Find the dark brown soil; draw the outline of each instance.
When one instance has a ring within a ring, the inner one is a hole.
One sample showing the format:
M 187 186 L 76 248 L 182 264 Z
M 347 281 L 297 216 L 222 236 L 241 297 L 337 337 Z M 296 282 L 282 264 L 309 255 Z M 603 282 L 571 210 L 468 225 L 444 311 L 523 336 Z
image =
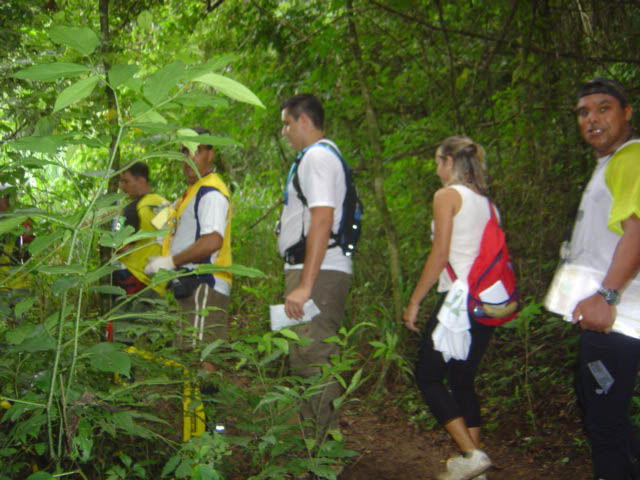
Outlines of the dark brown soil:
M 347 440 L 347 447 L 359 452 L 359 456 L 354 458 L 338 478 L 345 480 L 396 480 L 429 479 L 444 470 L 446 459 L 457 454 L 454 444 L 444 430 L 438 428 L 433 431 L 427 431 L 410 425 L 408 415 L 398 407 L 389 407 L 382 413 L 359 415 L 343 415 L 341 419 L 342 430 Z M 571 447 L 574 437 L 582 437 L 579 421 L 569 425 L 557 427 L 554 432 L 549 432 L 536 441 L 531 438 L 519 438 L 518 429 L 508 427 L 519 423 L 502 419 L 500 429 L 487 435 L 484 439 L 484 449 L 494 462 L 494 466 L 486 475 L 491 480 L 510 480 L 514 479 L 535 480 L 582 480 L 590 477 L 590 463 L 586 447 L 574 452 Z

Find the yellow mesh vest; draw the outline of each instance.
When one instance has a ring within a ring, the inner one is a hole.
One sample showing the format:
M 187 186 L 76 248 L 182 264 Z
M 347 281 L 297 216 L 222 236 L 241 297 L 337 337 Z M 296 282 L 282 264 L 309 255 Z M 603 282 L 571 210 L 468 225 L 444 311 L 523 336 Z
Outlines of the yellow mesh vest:
M 147 286 L 150 282 L 150 278 L 144 273 L 144 269 L 147 263 L 147 259 L 152 256 L 159 256 L 162 252 L 162 248 L 155 239 L 151 238 L 137 240 L 132 245 L 133 248 L 140 248 L 121 258 L 121 261 L 129 271 L 133 275 L 141 282 Z M 154 193 L 150 193 L 143 196 L 137 203 L 136 208 L 139 220 L 139 230 L 150 231 L 155 231 L 156 229 L 151 222 L 157 212 L 156 210 L 163 205 L 166 201 L 162 196 Z M 161 295 L 165 295 L 166 284 L 162 283 L 151 288 Z
M 184 196 L 169 220 L 169 225 L 171 229 L 170 233 L 165 236 L 162 249 L 162 256 L 169 256 L 174 231 L 180 217 L 193 197 L 195 196 L 201 187 L 206 186 L 212 187 L 218 190 L 226 197 L 229 202 L 229 206 L 226 226 L 222 245 L 219 251 L 215 265 L 222 267 L 227 267 L 232 264 L 231 251 L 231 222 L 232 212 L 230 196 L 227 187 L 218 175 L 214 173 L 210 173 L 201 178 L 187 189 Z M 213 275 L 231 284 L 232 278 L 230 271 L 218 271 Z

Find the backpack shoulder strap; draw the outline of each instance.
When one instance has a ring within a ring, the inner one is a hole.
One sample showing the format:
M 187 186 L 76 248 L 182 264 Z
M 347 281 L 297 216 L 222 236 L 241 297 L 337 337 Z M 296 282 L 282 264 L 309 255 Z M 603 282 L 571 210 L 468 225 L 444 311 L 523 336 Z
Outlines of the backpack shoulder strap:
M 307 200 L 304 194 L 303 194 L 299 179 L 298 170 L 300 164 L 306 152 L 313 147 L 322 147 L 332 152 L 341 162 L 345 175 L 345 180 L 348 188 L 349 184 L 348 177 L 350 173 L 350 169 L 337 149 L 327 142 L 319 141 L 304 149 L 294 163 L 291 178 L 292 184 L 299 198 L 306 208 L 308 205 Z
M 487 197 L 488 204 L 490 212 L 490 218 L 487 224 L 492 218 L 496 218 L 496 222 L 497 220 L 497 216 L 495 211 L 495 207 L 489 198 Z M 451 262 L 447 262 L 446 269 L 450 277 L 453 281 L 457 280 L 457 276 L 450 263 Z M 479 257 L 480 253 L 480 251 L 478 255 Z M 482 246 L 482 241 L 481 244 Z M 475 259 L 474 262 L 475 264 Z
M 219 189 L 213 186 L 207 185 L 202 185 L 196 194 L 195 198 L 194 209 L 194 213 L 196 221 L 196 241 L 200 236 L 200 220 L 198 214 L 199 205 L 201 200 L 204 195 L 212 191 L 216 191 L 221 193 L 226 198 L 223 192 Z
M 451 262 L 447 262 L 446 269 L 450 277 L 453 281 L 457 280 L 457 276 L 454 271 L 450 263 Z
M 298 197 L 302 203 L 304 207 L 308 207 L 308 203 L 306 198 L 302 191 L 300 184 L 298 172 L 298 168 L 302 159 L 302 156 L 294 163 L 293 170 L 291 180 Z

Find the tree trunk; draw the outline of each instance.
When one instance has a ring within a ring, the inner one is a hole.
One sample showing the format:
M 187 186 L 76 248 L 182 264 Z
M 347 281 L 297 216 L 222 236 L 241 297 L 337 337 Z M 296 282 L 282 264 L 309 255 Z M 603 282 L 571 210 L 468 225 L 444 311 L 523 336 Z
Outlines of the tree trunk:
M 109 157 L 114 156 L 112 167 L 115 171 L 120 168 L 120 152 L 117 139 L 117 132 L 119 124 L 119 116 L 117 110 L 117 102 L 115 93 L 111 87 L 107 85 L 105 90 L 107 102 L 107 120 L 111 136 L 111 143 L 109 151 Z M 105 72 L 108 73 L 111 66 L 108 58 L 108 54 L 111 48 L 110 41 L 109 18 L 109 0 L 99 0 L 100 31 L 101 37 L 101 50 L 104 68 Z M 100 263 L 103 265 L 109 262 L 112 253 L 110 248 L 101 246 L 100 249 Z M 114 176 L 109 180 L 108 187 L 108 192 L 116 192 L 118 187 L 118 177 Z M 104 294 L 102 303 L 103 311 L 110 310 L 111 296 Z
M 374 187 L 375 204 L 380 213 L 386 234 L 392 280 L 392 292 L 394 319 L 400 321 L 402 312 L 402 273 L 399 258 L 397 236 L 387 205 L 384 190 L 384 183 L 382 152 L 379 128 L 366 79 L 365 68 L 362 58 L 354 17 L 352 0 L 347 0 L 349 38 L 356 67 L 356 73 L 360 81 L 361 91 L 366 113 L 369 141 L 373 157 Z

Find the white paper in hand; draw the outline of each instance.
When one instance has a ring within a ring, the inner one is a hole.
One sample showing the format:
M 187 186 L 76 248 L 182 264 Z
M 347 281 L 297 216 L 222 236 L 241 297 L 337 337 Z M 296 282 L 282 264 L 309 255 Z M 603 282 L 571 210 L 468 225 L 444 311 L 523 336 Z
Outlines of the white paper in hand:
M 284 309 L 284 304 L 274 305 L 270 306 L 270 318 L 271 330 L 276 331 L 286 327 L 298 325 L 302 323 L 311 321 L 320 311 L 315 303 L 311 298 L 304 304 L 303 308 L 304 314 L 301 320 L 292 319 L 287 316 Z
M 572 314 L 578 302 L 595 293 L 605 276 L 605 273 L 583 265 L 564 263 L 557 269 L 545 299 L 545 307 L 551 312 L 562 315 L 566 321 L 572 321 Z M 616 308 L 616 319 L 611 330 L 640 340 L 640 279 L 629 282 L 621 295 L 621 302 Z

